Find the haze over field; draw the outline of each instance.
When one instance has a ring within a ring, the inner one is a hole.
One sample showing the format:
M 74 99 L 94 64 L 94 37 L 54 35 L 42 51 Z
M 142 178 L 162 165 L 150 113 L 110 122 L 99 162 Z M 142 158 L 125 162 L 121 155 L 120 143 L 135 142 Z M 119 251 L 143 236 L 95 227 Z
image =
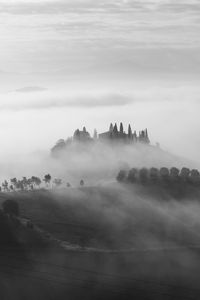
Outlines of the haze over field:
M 43 0 L 39 1 L 23 0 L 8 1 L 0 0 L 0 31 L 1 41 L 0 64 L 0 117 L 1 163 L 2 169 L 5 161 L 14 162 L 19 159 L 19 155 L 26 155 L 40 151 L 48 151 L 57 139 L 70 137 L 77 127 L 81 128 L 85 125 L 88 130 L 92 132 L 95 126 L 99 132 L 106 130 L 110 122 L 123 122 L 128 126 L 129 122 L 137 130 L 148 127 L 152 143 L 159 142 L 163 148 L 174 153 L 199 162 L 200 142 L 199 130 L 200 126 L 199 112 L 200 36 L 199 12 L 200 8 L 200 1 L 144 0 L 102 0 Z

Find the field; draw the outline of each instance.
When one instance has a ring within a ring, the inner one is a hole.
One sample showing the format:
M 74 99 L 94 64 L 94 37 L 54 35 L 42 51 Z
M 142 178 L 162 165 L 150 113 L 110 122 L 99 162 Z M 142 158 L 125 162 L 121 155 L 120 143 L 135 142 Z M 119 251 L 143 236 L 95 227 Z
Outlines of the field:
M 18 299 L 142 299 L 199 299 L 200 295 L 199 281 L 200 271 L 200 216 L 199 192 L 195 189 L 185 190 L 181 197 L 176 198 L 162 187 L 148 187 L 111 184 L 103 186 L 49 190 L 41 190 L 28 192 L 1 194 L 0 203 L 9 198 L 15 199 L 19 203 L 21 226 L 16 230 L 12 227 L 18 244 L 2 247 L 0 254 L 0 289 L 1 299 L 9 300 Z M 26 226 L 28 219 L 33 224 L 33 228 Z

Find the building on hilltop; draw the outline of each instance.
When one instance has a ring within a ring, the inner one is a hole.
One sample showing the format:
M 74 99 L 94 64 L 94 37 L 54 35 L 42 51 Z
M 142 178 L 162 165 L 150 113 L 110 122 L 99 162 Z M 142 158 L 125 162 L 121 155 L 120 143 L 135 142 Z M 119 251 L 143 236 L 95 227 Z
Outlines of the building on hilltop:
M 111 123 L 108 131 L 107 131 L 103 133 L 99 134 L 99 140 L 104 141 L 104 140 L 109 141 L 122 141 L 126 143 L 135 143 L 139 142 L 142 143 L 149 144 L 150 142 L 147 129 L 140 131 L 138 137 L 136 131 L 132 132 L 131 125 L 129 124 L 127 134 L 124 130 L 123 125 L 124 124 L 120 123 L 120 127 L 118 131 L 118 129 L 117 124 L 114 125 Z
M 119 130 L 116 122 L 114 125 L 111 123 L 109 127 L 108 131 L 102 133 L 98 135 L 96 129 L 94 130 L 94 134 L 92 138 L 89 133 L 84 126 L 82 130 L 76 129 L 74 133 L 73 137 L 67 139 L 66 141 L 62 139 L 60 139 L 52 149 L 52 152 L 56 153 L 58 151 L 63 150 L 74 143 L 78 142 L 82 143 L 86 143 L 91 142 L 89 143 L 103 142 L 118 143 L 116 142 L 127 144 L 134 144 L 138 143 L 149 144 L 150 142 L 147 129 L 140 131 L 138 135 L 137 135 L 136 131 L 132 131 L 131 125 L 129 123 L 127 134 L 124 130 L 124 128 L 123 123 L 120 123 Z

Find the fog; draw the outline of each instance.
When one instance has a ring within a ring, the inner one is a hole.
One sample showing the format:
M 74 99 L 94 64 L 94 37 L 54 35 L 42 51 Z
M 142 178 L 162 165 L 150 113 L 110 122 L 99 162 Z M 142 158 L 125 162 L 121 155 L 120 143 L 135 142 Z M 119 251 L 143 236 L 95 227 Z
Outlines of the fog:
M 199 192 L 196 188 L 188 190 L 182 199 L 175 199 L 170 194 L 170 189 L 166 190 L 161 186 L 149 186 L 110 184 L 109 186 L 75 189 L 59 189 L 52 191 L 41 191 L 37 193 L 19 194 L 13 196 L 19 203 L 24 214 L 31 219 L 35 226 L 39 226 L 44 233 L 49 232 L 49 246 L 35 250 L 34 238 L 29 231 L 29 235 L 33 238 L 31 246 L 32 252 L 20 266 L 17 275 L 13 272 L 9 280 L 14 281 L 12 288 L 14 298 L 10 295 L 10 299 L 20 299 L 22 291 L 32 299 L 37 295 L 44 298 L 48 296 L 50 299 L 59 295 L 60 299 L 64 299 L 67 292 L 69 299 L 80 299 L 81 293 L 91 299 L 96 295 L 100 295 L 106 299 L 119 299 L 123 296 L 126 300 L 132 295 L 143 298 L 148 294 L 147 299 L 170 299 L 171 296 L 198 299 L 199 295 L 198 279 L 199 275 L 199 243 L 200 239 L 199 230 L 200 226 L 199 217 Z M 34 275 L 43 280 L 40 291 L 38 291 L 39 281 L 31 281 Z M 21 275 L 26 266 L 26 279 L 21 280 Z M 53 281 L 51 285 L 47 282 L 48 289 L 44 283 L 49 280 Z M 59 248 L 54 247 L 56 239 Z M 34 292 L 30 293 L 33 286 L 35 287 Z M 50 247 L 53 240 L 53 249 Z M 23 289 L 19 289 L 23 283 Z M 61 283 L 65 283 L 62 287 Z
M 99 133 L 106 130 L 111 122 L 123 122 L 126 127 L 130 124 L 138 131 L 148 127 L 152 144 L 159 142 L 163 149 L 199 163 L 199 149 L 200 149 L 198 112 L 199 108 L 199 76 L 200 72 L 199 61 L 199 30 L 198 17 L 199 5 L 198 1 L 155 1 L 108 0 L 102 1 L 61 1 L 7 1 L 1 0 L 1 24 L 0 28 L 1 42 L 0 65 L 0 139 L 1 143 L 0 156 L 1 172 L 14 173 L 14 169 L 35 170 L 34 162 L 48 159 L 50 149 L 58 139 L 72 136 L 75 129 L 85 126 L 92 133 L 95 127 Z M 38 172 L 43 172 L 38 163 Z
M 48 173 L 48 167 L 41 169 L 42 160 L 47 161 L 50 154 L 50 150 L 59 138 L 66 139 L 74 134 L 75 129 L 85 126 L 92 136 L 95 127 L 100 134 L 108 129 L 110 122 L 123 122 L 126 131 L 129 124 L 138 131 L 147 127 L 152 145 L 159 141 L 162 149 L 178 156 L 185 157 L 185 160 L 194 160 L 198 166 L 200 143 L 199 134 L 199 88 L 197 83 L 194 79 L 190 80 L 146 80 L 136 79 L 132 85 L 130 80 L 122 83 L 116 88 L 111 80 L 109 87 L 101 83 L 89 84 L 85 82 L 79 84 L 75 81 L 70 88 L 45 86 L 46 89 L 41 91 L 41 87 L 34 86 L 27 89 L 14 89 L 1 94 L 0 112 L 1 168 L 1 172 L 15 173 L 17 176 L 17 169 L 24 170 L 25 177 L 27 169 L 41 173 L 46 170 Z M 35 161 L 40 162 L 36 171 Z M 24 174 L 20 171 L 20 176 Z

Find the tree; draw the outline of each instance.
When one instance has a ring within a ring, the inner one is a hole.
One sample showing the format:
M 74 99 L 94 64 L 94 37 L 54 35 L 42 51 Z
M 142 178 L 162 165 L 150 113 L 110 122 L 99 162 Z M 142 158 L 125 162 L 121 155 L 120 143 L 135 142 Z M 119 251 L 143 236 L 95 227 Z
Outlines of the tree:
M 156 168 L 152 167 L 149 171 L 149 175 L 151 182 L 155 183 L 156 182 L 158 181 L 159 177 L 159 170 Z
M 190 169 L 185 167 L 184 166 L 181 170 L 180 175 L 181 180 L 187 182 L 189 181 L 190 171 Z
M 123 134 L 124 130 L 123 129 L 123 125 L 121 121 L 120 126 L 120 134 Z
M 180 173 L 179 169 L 175 168 L 177 167 L 172 167 L 170 170 L 170 179 L 173 181 L 178 181 L 179 177 L 179 171 Z
M 126 174 L 127 174 L 125 170 L 120 170 L 116 178 L 118 182 L 124 182 L 126 179 Z
M 28 181 L 26 177 L 23 177 L 22 182 L 25 190 L 26 188 L 27 190 L 28 185 Z
M 169 174 L 169 169 L 165 167 L 163 167 L 161 168 L 159 174 L 160 172 L 160 176 L 161 180 L 166 181 L 170 180 L 169 179 L 170 173 Z
M 109 129 L 110 132 L 112 132 L 114 128 L 112 123 L 111 122 Z
M 131 125 L 129 123 L 128 130 L 128 138 L 131 139 L 132 137 L 132 132 Z
M 6 179 L 2 184 L 2 186 L 4 190 L 4 191 L 8 191 L 8 181 Z
M 22 190 L 23 192 L 24 188 L 23 180 L 18 180 L 16 186 L 16 188 Z
M 133 183 L 137 181 L 138 169 L 134 168 L 133 168 L 129 171 L 128 176 L 127 178 L 129 182 Z
M 56 144 L 52 149 L 52 151 L 57 151 L 61 150 L 65 148 L 66 144 L 64 140 L 65 139 L 59 139 L 56 143 Z
M 62 179 L 56 178 L 56 180 L 55 178 L 53 182 L 57 188 L 58 187 L 62 184 Z
M 143 168 L 139 170 L 139 178 L 142 184 L 145 184 L 148 180 L 148 169 L 144 168 Z
M 17 187 L 17 179 L 15 178 L 13 178 L 11 179 L 10 180 L 11 183 L 16 190 Z
M 72 186 L 71 185 L 68 181 L 67 184 L 66 184 L 68 188 Z
M 19 216 L 19 207 L 18 203 L 15 200 L 9 199 L 5 201 L 4 201 L 2 205 L 4 213 L 8 214 L 12 216 Z
M 116 122 L 113 129 L 113 133 L 115 134 L 118 134 L 118 130 Z
M 45 182 L 46 186 L 48 186 L 50 184 L 51 180 L 51 175 L 50 174 L 46 174 L 44 177 L 43 181 Z
M 33 185 L 39 187 L 40 187 L 41 183 L 42 182 L 40 178 L 35 176 L 33 176 L 31 177 L 32 183 Z
M 199 184 L 200 182 L 200 174 L 198 170 L 196 169 L 192 169 L 190 175 L 190 179 L 193 184 Z
M 34 189 L 32 187 L 33 185 L 32 178 L 28 178 L 27 181 L 27 185 L 29 189 Z
M 97 131 L 98 130 L 94 129 L 93 139 L 96 140 L 97 140 L 98 136 Z
M 80 186 L 84 186 L 84 180 L 82 178 L 80 181 Z

